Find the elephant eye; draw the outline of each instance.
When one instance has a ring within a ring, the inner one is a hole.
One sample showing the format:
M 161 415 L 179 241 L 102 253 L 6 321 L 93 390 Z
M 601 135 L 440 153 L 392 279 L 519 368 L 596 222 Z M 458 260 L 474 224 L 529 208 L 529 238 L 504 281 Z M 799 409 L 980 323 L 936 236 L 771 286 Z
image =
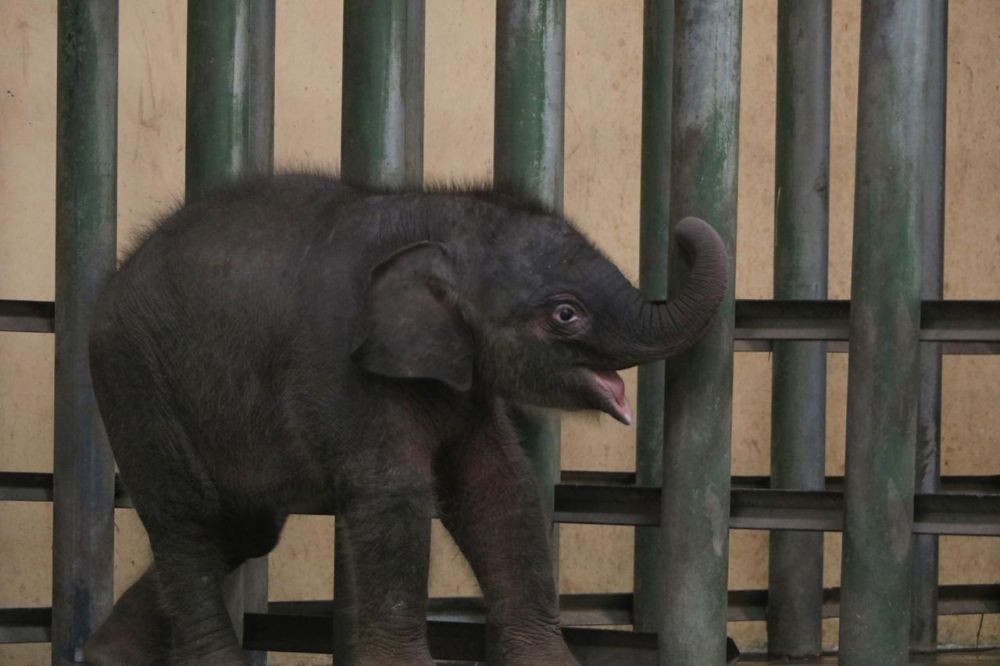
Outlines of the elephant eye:
M 553 316 L 557 323 L 562 324 L 570 324 L 574 322 L 579 318 L 579 314 L 576 308 L 569 304 L 564 303 L 557 306 L 554 311 Z

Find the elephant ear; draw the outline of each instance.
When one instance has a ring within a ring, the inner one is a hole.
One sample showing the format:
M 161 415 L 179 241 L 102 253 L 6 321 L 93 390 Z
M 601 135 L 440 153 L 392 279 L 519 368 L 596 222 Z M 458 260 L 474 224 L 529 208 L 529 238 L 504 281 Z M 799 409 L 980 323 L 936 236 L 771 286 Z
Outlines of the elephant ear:
M 433 379 L 441 381 L 457 390 L 466 391 L 471 387 L 474 367 L 474 338 L 455 304 L 451 265 L 444 246 L 433 242 L 421 242 L 400 249 L 375 267 L 371 272 L 368 299 L 362 335 L 351 357 L 369 372 L 389 377 Z

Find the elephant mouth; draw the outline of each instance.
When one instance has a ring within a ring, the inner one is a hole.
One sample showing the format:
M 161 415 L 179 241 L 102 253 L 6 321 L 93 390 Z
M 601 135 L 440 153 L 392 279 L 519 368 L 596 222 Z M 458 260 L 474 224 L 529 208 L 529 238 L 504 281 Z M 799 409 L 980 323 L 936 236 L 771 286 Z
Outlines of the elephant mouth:
M 612 370 L 597 370 L 585 368 L 591 384 L 601 399 L 601 410 L 625 425 L 631 425 L 633 418 L 633 412 L 626 395 L 624 383 L 619 374 Z

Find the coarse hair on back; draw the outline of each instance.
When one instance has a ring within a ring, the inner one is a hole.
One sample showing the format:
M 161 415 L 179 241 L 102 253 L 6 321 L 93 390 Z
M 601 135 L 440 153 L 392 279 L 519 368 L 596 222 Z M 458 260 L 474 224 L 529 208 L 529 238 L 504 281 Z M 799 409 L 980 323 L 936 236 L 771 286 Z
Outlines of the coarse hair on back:
M 408 194 L 450 195 L 470 198 L 490 205 L 528 214 L 560 218 L 575 228 L 573 224 L 551 206 L 530 195 L 518 195 L 498 189 L 488 178 L 450 179 L 433 180 L 421 186 L 388 187 L 384 186 L 359 186 L 344 181 L 337 170 L 314 165 L 292 164 L 276 169 L 272 174 L 255 174 L 246 176 L 210 189 L 195 198 L 188 199 L 178 194 L 171 195 L 164 211 L 132 233 L 120 252 L 118 265 L 122 266 L 155 234 L 166 226 L 187 206 L 210 202 L 219 206 L 241 199 L 248 194 L 266 189 L 282 190 L 281 184 L 315 185 L 333 187 L 346 186 L 363 193 L 379 195 Z

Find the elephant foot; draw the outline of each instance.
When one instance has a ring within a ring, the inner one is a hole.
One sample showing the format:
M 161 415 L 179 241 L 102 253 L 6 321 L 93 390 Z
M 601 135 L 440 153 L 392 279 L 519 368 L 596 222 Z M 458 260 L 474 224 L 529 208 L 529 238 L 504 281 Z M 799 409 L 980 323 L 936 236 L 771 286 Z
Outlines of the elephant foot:
M 561 631 L 558 625 L 543 624 L 520 627 L 491 628 L 487 660 L 488 666 L 579 666 L 577 659 L 573 656 L 562 637 Z
M 132 640 L 127 634 L 104 631 L 103 625 L 101 629 L 86 643 L 84 650 L 84 663 L 90 666 L 164 666 L 167 662 L 168 645 L 149 645 L 141 640 Z
M 356 666 L 435 666 L 435 662 L 430 655 L 428 651 L 425 649 L 408 652 L 398 652 L 390 654 L 385 653 L 373 654 L 368 654 L 362 653 L 357 655 Z
M 170 662 L 171 666 L 247 666 L 249 662 L 244 652 L 238 647 L 234 646 L 220 649 L 208 655 L 193 657 L 188 657 L 172 656 Z
M 360 644 L 356 649 L 355 663 L 359 666 L 436 666 L 425 643 L 420 642 L 420 644 L 403 646 L 397 644 L 383 645 L 378 643 Z
M 170 646 L 170 635 L 168 623 L 159 606 L 153 573 L 151 569 L 122 595 L 115 605 L 111 614 L 84 646 L 84 661 L 91 666 L 162 666 L 167 663 Z
M 566 649 L 562 650 L 546 650 L 542 651 L 528 650 L 519 653 L 515 652 L 506 653 L 499 659 L 491 659 L 487 661 L 487 666 L 580 666 L 579 661 Z

